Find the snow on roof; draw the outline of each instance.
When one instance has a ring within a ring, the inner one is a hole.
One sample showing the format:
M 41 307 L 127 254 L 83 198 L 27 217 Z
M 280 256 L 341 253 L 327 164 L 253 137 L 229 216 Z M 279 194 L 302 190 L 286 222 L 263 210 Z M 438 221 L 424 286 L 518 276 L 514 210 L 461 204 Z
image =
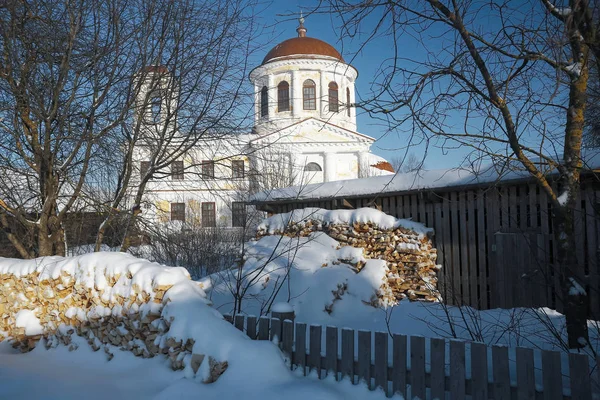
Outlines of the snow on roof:
M 508 163 L 496 163 L 485 166 L 476 171 L 472 169 L 462 168 L 427 170 L 423 169 L 407 173 L 379 176 L 290 187 L 260 192 L 253 195 L 249 200 L 256 203 L 281 200 L 300 200 L 358 196 L 364 196 L 376 194 L 424 190 L 487 184 L 502 181 L 520 180 L 530 178 L 530 174 L 514 162 Z M 596 170 L 600 168 L 600 152 L 596 149 L 592 152 L 588 151 L 583 156 L 584 160 L 584 170 Z M 555 174 L 555 171 L 548 171 L 547 175 Z

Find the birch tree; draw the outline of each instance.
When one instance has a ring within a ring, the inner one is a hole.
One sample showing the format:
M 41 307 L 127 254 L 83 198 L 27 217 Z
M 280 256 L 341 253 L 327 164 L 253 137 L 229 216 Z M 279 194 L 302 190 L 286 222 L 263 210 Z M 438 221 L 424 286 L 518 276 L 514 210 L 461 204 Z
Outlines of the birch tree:
M 372 92 L 356 105 L 388 122 L 391 129 L 407 132 L 442 146 L 471 150 L 465 163 L 476 163 L 482 160 L 526 171 L 547 195 L 550 200 L 558 258 L 554 264 L 563 289 L 569 344 L 572 349 L 588 343 L 587 323 L 587 293 L 581 289 L 586 277 L 576 275 L 574 209 L 580 186 L 580 173 L 586 169 L 582 155 L 582 142 L 590 63 L 597 63 L 600 55 L 598 3 L 584 0 L 468 1 L 452 0 L 400 1 L 359 1 L 331 0 L 321 4 L 320 12 L 333 12 L 342 19 L 342 37 L 360 42 L 362 49 L 376 38 L 390 44 L 390 51 L 375 77 Z M 550 173 L 559 176 L 555 185 L 550 177 Z

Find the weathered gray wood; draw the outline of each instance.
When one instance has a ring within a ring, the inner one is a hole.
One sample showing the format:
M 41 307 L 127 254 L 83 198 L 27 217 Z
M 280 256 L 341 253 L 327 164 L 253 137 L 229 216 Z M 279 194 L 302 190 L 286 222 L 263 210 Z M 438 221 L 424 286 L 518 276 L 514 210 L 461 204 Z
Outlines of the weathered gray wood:
M 475 193 L 472 191 L 468 191 L 466 201 L 466 209 L 465 207 L 467 222 L 467 241 L 466 245 L 468 250 L 468 254 L 469 264 L 468 268 L 471 302 L 471 306 L 476 307 L 480 307 L 481 302 L 480 295 L 478 277 L 477 254 L 477 241 L 475 203 Z
M 477 241 L 478 245 L 477 258 L 477 262 L 478 282 L 480 290 L 479 306 L 483 309 L 488 309 L 489 305 L 488 296 L 487 260 L 486 254 L 486 236 L 484 191 L 481 188 L 477 193 L 476 199 L 477 215 Z
M 333 326 L 327 326 L 326 329 L 325 351 L 326 355 L 326 363 L 325 367 L 327 375 L 334 374 L 337 381 L 337 371 L 338 349 L 338 331 L 337 327 Z
M 354 377 L 354 330 L 348 329 L 342 329 L 341 366 L 341 370 L 342 378 L 348 376 L 353 384 L 355 382 Z
M 425 341 L 424 337 L 418 336 L 411 336 L 410 338 L 411 356 L 410 354 L 411 360 L 411 393 L 413 398 L 418 397 L 425 400 Z
M 444 248 L 445 238 L 443 230 L 442 207 L 441 203 L 437 202 L 434 206 L 434 222 L 433 227 L 436 234 L 434 237 L 434 241 L 437 252 L 437 259 L 435 263 L 445 265 L 445 253 Z M 446 287 L 448 284 L 447 272 L 444 267 L 442 270 L 438 271 L 438 290 L 440 291 L 442 299 L 447 299 L 447 294 Z
M 430 386 L 432 399 L 436 399 L 445 400 L 445 339 L 436 339 L 434 338 L 430 340 L 430 369 L 431 373 Z
M 254 340 L 257 339 L 257 320 L 256 316 L 249 316 L 247 319 L 247 336 Z
M 471 383 L 472 381 L 471 389 L 471 395 L 473 400 L 488 400 L 488 374 L 487 351 L 487 347 L 485 344 L 472 342 L 471 345 Z
M 229 314 L 225 314 L 224 316 L 223 314 L 224 319 L 228 322 L 233 324 L 233 316 Z
M 485 193 L 485 206 L 487 210 L 486 218 L 487 222 L 486 241 L 488 252 L 487 258 L 488 264 L 489 277 L 488 281 L 490 293 L 490 297 L 489 308 L 496 308 L 501 307 L 498 297 L 498 293 L 499 289 L 497 279 L 498 270 L 501 268 L 498 264 L 497 247 L 495 234 L 499 229 L 500 221 L 498 192 L 497 188 L 492 188 Z
M 494 400 L 511 400 L 510 379 L 509 368 L 508 349 L 507 347 L 499 346 L 492 346 L 492 359 L 493 381 L 493 385 L 494 391 L 493 396 Z
M 388 369 L 388 334 L 385 332 L 375 332 L 374 336 L 375 352 L 374 356 L 375 366 L 374 376 L 375 388 L 380 387 L 387 393 L 387 386 L 388 379 L 387 375 Z
M 277 318 L 271 318 L 270 341 L 274 341 L 276 338 L 277 343 L 281 343 L 281 326 L 282 328 L 281 320 Z
M 365 381 L 369 388 L 371 388 L 371 377 L 370 373 L 371 359 L 371 331 L 358 330 L 358 369 L 357 373 L 359 381 Z
M 534 364 L 533 355 L 533 350 L 528 348 L 517 347 L 516 350 L 517 374 L 517 399 L 520 400 L 534 399 L 535 397 Z
M 306 323 L 295 323 L 295 336 L 294 351 L 293 364 L 298 366 L 302 371 L 305 376 L 306 374 Z
M 592 400 L 591 391 L 591 384 L 589 370 L 589 357 L 585 354 L 569 353 L 569 367 L 570 375 L 571 397 L 572 399 L 585 400 Z
M 310 370 L 316 370 L 318 378 L 322 377 L 321 376 L 321 351 L 322 329 L 321 325 L 310 325 L 309 364 Z
M 245 317 L 242 315 L 236 315 L 235 318 L 235 324 L 234 324 L 237 329 L 243 332 L 244 331 L 244 327 Z
M 542 368 L 543 390 L 543 396 L 544 400 L 563 400 L 563 391 L 561 367 L 561 355 L 559 352 L 551 351 L 542 351 Z
M 392 372 L 393 392 L 398 393 L 404 398 L 406 397 L 406 381 L 407 359 L 407 336 L 395 334 L 393 337 L 393 368 Z
M 294 323 L 290 320 L 286 320 L 283 322 L 282 335 L 282 349 L 287 355 L 291 357 L 293 353 L 294 333 Z
M 493 293 L 496 301 L 495 305 L 499 307 L 505 308 L 507 303 L 506 298 L 505 279 L 503 272 L 509 262 L 504 258 L 508 256 L 504 247 L 506 235 L 499 233 L 494 234 L 495 242 L 495 246 L 496 250 L 495 253 L 496 265 L 494 285 L 495 291 Z
M 596 200 L 594 191 L 588 188 L 585 192 L 585 199 L 586 203 L 585 212 L 585 225 L 587 241 L 587 245 L 588 267 L 590 272 L 589 280 L 591 288 L 596 288 L 588 291 L 590 298 L 590 303 L 591 319 L 595 320 L 600 319 L 600 269 L 598 265 L 598 250 L 599 246 L 598 242 L 596 225 L 598 222 L 596 216 L 596 210 L 595 208 Z
M 469 303 L 463 295 L 463 291 L 461 285 L 462 274 L 462 269 L 460 261 L 460 242 L 459 237 L 460 233 L 460 222 L 458 210 L 458 192 L 450 192 L 450 215 L 451 221 L 452 249 L 453 291 L 452 295 L 455 299 L 456 305 L 461 305 Z
M 464 399 L 466 391 L 465 378 L 466 371 L 465 362 L 465 343 L 461 341 L 451 340 L 450 343 L 450 397 L 453 399 Z
M 259 322 L 259 332 L 258 339 L 261 340 L 269 340 L 269 333 L 270 321 L 268 317 L 260 317 Z
M 461 287 L 462 303 L 468 305 L 477 305 L 476 301 L 471 295 L 471 286 L 469 268 L 469 249 L 467 227 L 468 229 L 466 203 L 466 192 L 458 192 L 458 212 L 459 238 L 460 265 L 461 273 Z
M 454 274 L 456 274 L 456 270 L 453 261 L 453 251 L 454 249 L 452 245 L 451 234 L 450 200 L 448 193 L 442 196 L 442 214 L 443 232 L 442 230 L 444 247 L 444 257 L 442 261 L 443 267 L 441 272 L 445 274 L 446 291 L 444 299 L 447 304 L 452 305 L 457 305 L 454 288 Z

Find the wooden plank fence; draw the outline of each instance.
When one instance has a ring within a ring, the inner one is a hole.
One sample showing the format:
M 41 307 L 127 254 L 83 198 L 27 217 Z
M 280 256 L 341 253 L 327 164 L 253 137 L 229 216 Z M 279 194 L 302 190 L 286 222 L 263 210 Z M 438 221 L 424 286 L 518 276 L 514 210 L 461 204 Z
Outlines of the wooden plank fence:
M 279 318 L 235 316 L 225 315 L 226 319 L 252 339 L 263 340 L 276 340 L 282 350 L 289 358 L 292 370 L 298 368 L 306 375 L 315 373 L 320 379 L 333 376 L 336 380 L 349 379 L 353 384 L 366 383 L 371 390 L 379 390 L 389 398 L 398 393 L 407 399 L 442 399 L 461 400 L 468 397 L 474 400 L 486 399 L 517 400 L 591 400 L 600 397 L 600 357 L 593 363 L 587 355 L 574 353 L 564 354 L 557 352 L 499 346 L 489 346 L 479 343 L 401 335 L 382 332 L 358 331 L 313 325 L 286 320 L 282 323 Z
M 544 191 L 529 181 L 496 184 L 488 187 L 452 187 L 440 189 L 399 192 L 339 198 L 297 200 L 287 199 L 268 202 L 257 202 L 258 207 L 278 214 L 305 207 L 320 207 L 328 209 L 374 207 L 398 218 L 411 218 L 435 230 L 434 240 L 438 251 L 438 263 L 443 266 L 438 277 L 438 285 L 445 303 L 453 305 L 466 305 L 479 309 L 546 306 L 563 313 L 563 295 L 555 263 L 556 247 L 551 220 L 552 207 Z M 588 294 L 590 315 L 591 319 L 600 319 L 600 204 L 600 182 L 594 178 L 583 183 L 575 211 L 576 249 L 578 264 L 576 273 Z

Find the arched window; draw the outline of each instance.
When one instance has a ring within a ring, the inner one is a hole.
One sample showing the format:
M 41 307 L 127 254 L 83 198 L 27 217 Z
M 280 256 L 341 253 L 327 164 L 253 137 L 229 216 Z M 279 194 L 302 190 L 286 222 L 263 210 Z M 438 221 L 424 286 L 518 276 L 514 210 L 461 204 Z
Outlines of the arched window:
M 316 110 L 316 87 L 315 82 L 309 79 L 304 81 L 303 86 L 303 110 Z
M 150 124 L 156 124 L 160 123 L 161 119 L 162 105 L 162 99 L 161 95 L 159 91 L 155 91 L 150 94 L 149 103 L 146 115 L 146 122 Z
M 288 82 L 282 81 L 277 85 L 278 93 L 278 112 L 286 111 L 290 111 L 290 105 L 289 86 Z
M 322 171 L 322 169 L 320 165 L 316 163 L 312 162 L 309 163 L 304 166 L 304 171 Z
M 350 95 L 350 89 L 348 88 L 346 89 L 347 105 L 347 116 L 349 117 L 351 116 L 351 112 L 350 108 L 351 104 Z
M 337 112 L 339 111 L 338 90 L 338 85 L 334 82 L 330 82 L 329 85 L 329 111 L 332 112 Z
M 264 85 L 262 89 L 261 88 L 260 108 L 261 117 L 264 117 L 268 115 L 268 88 Z

